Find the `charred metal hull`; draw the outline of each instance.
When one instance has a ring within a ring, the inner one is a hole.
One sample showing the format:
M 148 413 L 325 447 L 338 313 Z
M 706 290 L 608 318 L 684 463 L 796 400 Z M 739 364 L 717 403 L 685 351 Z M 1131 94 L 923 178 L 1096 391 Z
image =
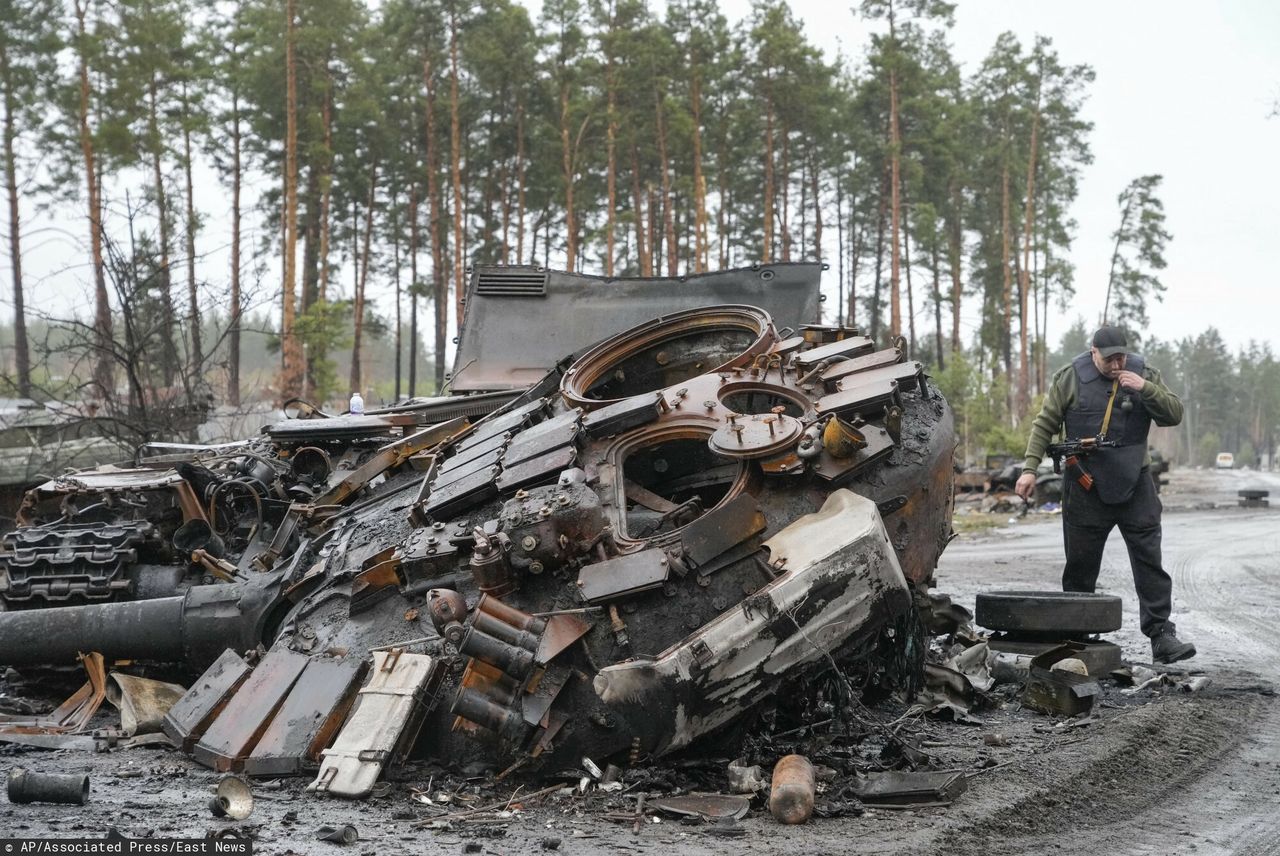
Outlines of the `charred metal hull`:
M 272 686 L 272 705 L 225 685 L 224 720 L 203 723 L 220 741 L 183 731 L 183 744 L 206 746 L 196 757 L 221 769 L 252 768 L 252 741 L 225 739 L 235 733 L 276 735 L 281 745 L 308 747 L 290 766 L 303 770 L 322 764 L 318 737 L 287 734 L 288 722 L 342 722 L 351 693 L 327 699 L 325 668 L 364 664 L 379 650 L 375 682 L 393 686 L 406 721 L 362 749 L 359 734 L 338 734 L 316 788 L 355 796 L 371 778 L 362 758 L 387 759 L 408 748 L 435 759 L 531 769 L 590 757 L 634 760 L 684 749 L 738 724 L 766 699 L 803 697 L 816 676 L 836 671 L 846 691 L 910 685 L 919 678 L 922 649 L 912 598 L 927 587 L 951 531 L 953 425 L 946 401 L 902 347 L 881 348 L 852 329 L 805 326 L 784 338 L 766 311 L 746 305 L 719 305 L 672 312 L 592 345 L 490 415 L 419 428 L 407 409 L 376 416 L 292 420 L 244 450 L 220 450 L 179 464 L 182 482 L 158 535 L 210 583 L 151 605 L 101 603 L 46 653 L 30 653 L 33 635 L 58 635 L 74 608 L 0 615 L 0 663 L 64 661 L 76 651 L 99 649 L 113 657 L 178 660 L 198 670 L 228 649 L 270 648 L 246 686 Z M 57 485 L 36 496 L 28 512 L 34 529 L 69 506 L 68 487 Z M 348 722 L 378 721 L 376 692 L 367 686 Z M 228 668 L 224 659 L 201 680 L 206 692 Z M 226 552 L 208 535 L 225 533 Z M 38 532 L 20 543 L 43 544 Z

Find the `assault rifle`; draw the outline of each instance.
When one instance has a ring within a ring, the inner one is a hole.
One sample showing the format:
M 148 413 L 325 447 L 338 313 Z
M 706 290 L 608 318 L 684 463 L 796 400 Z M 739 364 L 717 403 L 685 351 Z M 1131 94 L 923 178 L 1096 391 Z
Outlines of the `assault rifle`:
M 1064 462 L 1070 475 L 1086 490 L 1090 490 L 1094 482 L 1092 477 L 1083 466 L 1082 459 L 1101 448 L 1112 448 L 1118 445 L 1115 441 L 1089 437 L 1048 445 L 1046 452 L 1053 460 L 1055 473 L 1062 473 Z

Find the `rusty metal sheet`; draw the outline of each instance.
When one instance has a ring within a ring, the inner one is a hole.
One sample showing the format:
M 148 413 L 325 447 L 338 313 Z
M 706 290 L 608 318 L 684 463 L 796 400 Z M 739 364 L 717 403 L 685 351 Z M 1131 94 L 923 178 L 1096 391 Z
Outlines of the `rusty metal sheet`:
M 502 432 L 487 438 L 480 442 L 470 445 L 465 451 L 461 451 L 448 458 L 442 460 L 439 466 L 439 470 L 442 474 L 455 470 L 491 453 L 502 450 L 510 439 L 510 433 Z
M 576 465 L 578 453 L 576 447 L 568 446 L 504 469 L 497 480 L 498 490 L 504 493 L 531 486 L 546 480 L 553 480 L 562 471 Z
M 875 343 L 871 338 L 859 336 L 850 336 L 843 339 L 814 347 L 808 350 L 798 353 L 795 358 L 795 365 L 803 371 L 807 371 L 824 360 L 835 357 L 856 358 L 870 353 L 875 350 Z
M 741 819 L 748 813 L 750 806 L 750 798 L 744 795 L 706 794 L 690 794 L 680 796 L 659 798 L 650 802 L 652 808 L 677 816 L 698 817 L 711 821 L 723 819 Z
M 611 436 L 656 421 L 663 411 L 663 392 L 646 393 L 622 400 L 590 412 L 583 419 L 583 427 L 588 435 L 595 438 Z
M 310 660 L 244 763 L 243 772 L 248 775 L 267 776 L 295 775 L 318 764 L 321 752 L 330 742 L 352 705 L 357 689 L 367 670 L 367 663 L 357 660 L 325 659 Z
M 471 477 L 477 472 L 488 471 L 496 472 L 504 450 L 500 447 L 489 451 L 452 469 L 447 470 L 442 467 L 437 474 L 431 486 L 432 491 L 438 491 L 450 484 Z
M 281 647 L 274 647 L 261 661 L 213 720 L 192 750 L 195 760 L 220 772 L 237 771 L 242 768 L 245 759 L 266 729 L 275 713 L 309 661 L 306 656 Z
M 327 505 L 339 503 L 364 487 L 376 476 L 399 465 L 412 456 L 442 443 L 466 428 L 468 424 L 466 418 L 460 418 L 429 427 L 382 447 L 367 461 L 353 471 L 341 476 L 335 475 L 336 483 L 331 482 L 327 490 L 313 501 L 313 505 Z
M 1028 680 L 1023 695 L 1023 702 L 1025 706 L 1053 715 L 1074 716 L 1091 711 L 1097 696 L 1101 695 L 1101 688 L 1094 677 L 1063 671 L 1052 671 L 1052 665 L 1062 659 L 1074 657 L 1084 648 L 1077 643 L 1067 642 L 1035 657 L 1031 660 Z
M 825 369 L 820 376 L 823 382 L 828 385 L 828 390 L 833 390 L 835 382 L 854 374 L 897 364 L 902 361 L 902 352 L 896 348 L 884 349 L 859 357 L 838 362 Z
M 434 694 L 445 671 L 444 664 L 427 655 L 411 654 L 395 649 L 375 652 L 369 681 L 358 692 L 356 704 L 331 748 L 322 751 L 321 769 L 308 790 L 349 798 L 368 796 L 385 765 L 403 756 L 415 739 L 423 720 L 435 702 Z
M 553 703 L 572 675 L 572 669 L 566 665 L 549 666 L 533 686 L 532 684 L 522 696 L 522 715 L 526 724 L 535 726 L 545 724 L 547 715 Z
M 328 440 L 345 441 L 374 438 L 389 434 L 395 426 L 392 420 L 372 415 L 344 415 L 317 419 L 291 419 L 269 426 L 265 432 L 275 441 L 285 443 L 305 443 Z
M 578 586 L 584 599 L 592 603 L 609 600 L 659 587 L 666 581 L 670 573 L 670 561 L 665 551 L 659 548 L 652 548 L 635 553 L 620 556 L 583 567 L 579 573 Z
M 757 501 L 751 495 L 743 493 L 705 514 L 685 527 L 681 536 L 686 556 L 695 569 L 704 565 L 721 554 L 764 530 L 767 524 Z
M 449 484 L 441 489 L 433 488 L 423 507 L 423 513 L 427 518 L 435 520 L 444 520 L 483 503 L 497 496 L 498 490 L 492 469 L 486 469 Z
M 581 431 L 580 416 L 578 410 L 573 410 L 531 428 L 513 437 L 503 456 L 502 463 L 506 467 L 537 457 L 557 448 L 575 443 Z
M 873 772 L 862 777 L 856 787 L 857 796 L 865 803 L 879 805 L 909 805 L 950 803 L 967 789 L 967 779 L 963 771 L 923 772 Z
M 816 401 L 815 410 L 820 417 L 830 413 L 845 416 L 860 415 L 867 416 L 882 412 L 890 406 L 900 402 L 897 383 L 893 380 L 880 380 L 826 395 Z
M 915 360 L 869 369 L 848 375 L 837 381 L 836 388 L 841 391 L 854 390 L 863 386 L 891 380 L 896 382 L 900 391 L 909 391 L 917 388 L 923 375 L 923 364 Z
M 874 425 L 866 425 L 860 428 L 868 444 L 846 458 L 836 458 L 824 449 L 814 461 L 813 466 L 815 474 L 829 482 L 836 482 L 880 461 L 892 453 L 895 444 L 887 431 Z
M 422 587 L 438 581 L 443 577 L 457 570 L 458 545 L 446 537 L 445 528 L 414 529 L 407 538 L 401 550 L 401 557 L 397 570 L 403 593 L 407 594 Z
M 548 617 L 546 628 L 541 637 L 533 661 L 538 664 L 546 664 L 588 632 L 593 625 L 579 615 L 561 614 Z
M 477 425 L 473 433 L 458 443 L 456 450 L 460 453 L 503 433 L 514 433 L 539 421 L 545 412 L 546 402 L 542 399 L 535 399 L 498 416 L 490 416 Z
M 228 649 L 219 657 L 173 706 L 166 715 L 162 726 L 164 733 L 178 746 L 189 753 L 230 697 L 241 685 L 250 673 L 252 668 L 235 651 Z

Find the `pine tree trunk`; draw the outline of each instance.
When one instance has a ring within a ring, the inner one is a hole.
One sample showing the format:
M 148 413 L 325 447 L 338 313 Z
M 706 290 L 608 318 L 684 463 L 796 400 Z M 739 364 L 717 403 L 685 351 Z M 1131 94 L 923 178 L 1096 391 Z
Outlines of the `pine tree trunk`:
M 201 330 L 201 319 L 195 269 L 195 236 L 197 225 L 194 202 L 193 181 L 193 163 L 191 149 L 190 118 L 187 85 L 184 81 L 183 86 L 184 120 L 183 125 L 185 189 L 186 193 L 186 245 L 192 352 L 192 371 L 197 381 L 203 379 L 204 359 Z
M 363 392 L 363 381 L 361 352 L 362 346 L 366 288 L 369 273 L 373 214 L 376 193 L 378 164 L 376 157 L 371 167 L 367 199 L 366 199 L 363 243 L 357 267 L 359 274 L 354 291 L 353 308 L 354 334 L 350 373 L 350 388 L 353 393 Z
M 814 209 L 814 225 L 813 260 L 820 263 L 823 261 L 822 242 L 823 230 L 822 207 L 820 197 L 820 187 L 819 170 L 815 155 L 812 160 L 810 167 L 810 178 Z
M 789 220 L 790 140 L 789 127 L 784 123 L 781 134 L 781 159 L 780 176 L 776 181 L 780 198 L 780 219 L 779 228 L 781 235 L 781 261 L 786 262 L 791 262 L 791 247 L 792 239 Z
M 656 116 L 661 175 L 663 227 L 667 258 L 667 275 L 672 278 L 678 275 L 678 249 L 673 214 L 673 204 L 670 180 L 670 168 L 667 150 L 666 132 L 663 105 L 663 95 L 655 90 Z
M 1012 276 L 1010 234 L 1010 176 L 1009 167 L 1006 162 L 1002 172 L 1001 234 L 1002 240 L 1002 272 L 1003 278 L 1001 343 L 1004 368 L 1007 377 L 1012 375 L 1011 330 L 1012 302 Z
M 635 232 L 637 252 L 641 276 L 648 277 L 653 276 L 652 256 L 646 242 L 645 215 L 645 209 L 640 180 L 640 173 L 637 148 L 633 141 L 631 149 L 631 169 Z
M 167 195 L 164 187 L 161 157 L 160 131 L 158 126 L 157 81 L 153 73 L 148 85 L 148 129 L 160 241 L 159 282 L 162 314 L 161 339 L 162 354 L 161 371 L 165 387 L 172 386 L 179 362 L 175 339 L 175 314 L 170 263 L 170 249 L 171 241 Z
M 763 242 L 761 262 L 768 265 L 772 260 L 774 204 L 773 136 L 773 103 L 771 94 L 766 94 L 766 125 L 765 132 L 763 222 Z
M 464 274 L 466 255 L 464 245 L 465 213 L 461 177 L 461 142 L 457 14 L 455 10 L 450 17 L 450 48 L 451 170 L 453 190 L 454 277 L 455 322 L 460 329 L 465 297 Z
M 410 219 L 410 244 L 409 248 L 410 268 L 410 331 L 408 379 L 407 390 L 409 398 L 414 398 L 416 394 L 418 351 L 418 295 L 419 285 L 417 261 L 420 244 L 418 186 L 416 179 L 410 181 L 409 215 Z
M 932 242 L 931 255 L 932 282 L 933 288 L 933 299 L 935 310 L 935 357 L 939 372 L 945 370 L 941 304 L 940 280 L 939 237 L 935 231 Z
M 905 207 L 902 213 L 902 233 L 904 249 L 903 258 L 905 274 L 908 312 L 907 319 L 909 349 L 913 355 L 917 350 L 917 340 L 915 328 L 915 320 L 913 290 L 911 280 L 911 272 L 912 268 L 909 239 L 909 220 Z
M 873 298 L 870 325 L 870 335 L 873 340 L 879 341 L 879 332 L 882 310 L 881 302 L 883 261 L 883 249 L 888 203 L 884 188 L 882 184 L 877 217 L 877 230 L 875 256 L 876 261 Z M 891 335 L 895 335 L 891 330 Z
M 693 186 L 695 205 L 694 241 L 694 273 L 701 273 L 707 270 L 709 253 L 708 240 L 708 221 L 706 207 L 706 183 L 702 168 L 701 113 L 701 85 L 699 69 L 696 60 L 691 62 L 692 73 L 691 80 L 691 103 L 693 126 L 692 130 L 693 164 Z
M 437 393 L 443 388 L 446 362 L 447 320 L 447 296 L 448 288 L 445 275 L 444 252 L 441 236 L 440 190 L 438 186 L 439 158 L 436 146 L 435 119 L 435 87 L 429 59 L 424 59 L 424 84 L 426 91 L 426 164 L 429 204 L 429 228 L 431 245 L 434 322 L 434 366 L 435 386 Z
M 232 94 L 232 228 L 231 251 L 231 293 L 228 368 L 228 400 L 231 406 L 238 408 L 241 404 L 240 378 L 241 356 L 240 346 L 243 305 L 241 290 L 241 199 L 243 175 L 241 159 L 242 135 L 240 121 L 239 91 Z
M 322 107 L 322 117 L 324 140 L 323 174 L 320 178 L 319 230 L 318 255 L 319 271 L 317 279 L 316 297 L 319 303 L 327 303 L 327 284 L 330 276 L 329 263 L 329 254 L 331 237 L 330 214 L 333 178 L 332 113 L 331 92 L 327 89 Z
M 82 154 L 85 162 L 88 212 L 95 286 L 95 350 L 93 379 L 99 396 L 109 400 L 114 393 L 112 344 L 112 319 L 103 258 L 100 190 L 96 169 L 96 158 L 89 124 L 90 96 L 86 18 L 89 0 L 75 0 L 74 4 L 78 33 L 81 44 L 78 49 L 80 94 L 79 115 L 79 135 Z
M 517 263 L 521 264 L 525 263 L 523 251 L 524 246 L 526 202 L 525 196 L 524 117 L 523 103 L 517 106 L 517 180 L 518 184 L 517 207 L 517 249 L 516 253 Z
M 395 301 L 394 369 L 395 377 L 393 404 L 399 404 L 401 396 L 402 362 L 402 295 L 400 271 L 400 241 L 398 192 L 392 198 L 393 223 L 392 228 L 393 250 L 393 277 Z
M 283 366 L 279 388 L 279 397 L 283 400 L 302 392 L 304 363 L 302 345 L 296 331 L 297 287 L 296 254 L 297 232 L 297 113 L 298 109 L 296 55 L 296 0 L 286 0 L 286 125 L 284 195 L 285 200 L 284 279 L 282 319 L 282 344 Z
M 1033 116 L 1031 130 L 1025 205 L 1023 244 L 1023 261 L 1019 273 L 1020 339 L 1017 403 L 1018 414 L 1025 413 L 1029 405 L 1030 391 L 1028 317 L 1028 307 L 1031 242 L 1034 214 L 1034 200 L 1035 178 L 1038 150 L 1038 128 L 1040 119 L 1039 100 L 1039 89 L 1037 86 L 1036 106 Z
M 614 78 L 613 56 L 610 50 L 606 59 L 607 117 L 607 173 L 606 250 L 604 269 L 606 277 L 613 277 L 616 249 L 617 171 L 616 142 L 618 126 L 616 112 L 616 82 Z M 611 20 L 609 33 L 611 45 L 615 29 L 615 22 Z
M 11 71 L 5 40 L 0 39 L 0 83 L 4 89 L 5 119 L 3 132 L 6 186 L 9 206 L 9 243 L 13 288 L 15 367 L 18 396 L 28 398 L 31 394 L 30 355 L 25 320 L 24 298 L 21 260 L 19 202 L 16 177 L 15 141 L 16 137 L 15 108 Z
M 900 242 L 900 160 L 896 69 L 890 68 L 890 143 L 891 169 L 891 308 L 890 335 L 897 336 L 901 334 L 900 260 L 899 252 Z
M 960 206 L 959 192 L 953 180 L 951 187 L 953 214 L 948 225 L 948 252 L 952 286 L 952 336 L 951 351 L 958 354 L 961 350 L 961 335 L 960 328 L 962 293 L 961 264 L 962 241 L 963 237 L 959 204 Z

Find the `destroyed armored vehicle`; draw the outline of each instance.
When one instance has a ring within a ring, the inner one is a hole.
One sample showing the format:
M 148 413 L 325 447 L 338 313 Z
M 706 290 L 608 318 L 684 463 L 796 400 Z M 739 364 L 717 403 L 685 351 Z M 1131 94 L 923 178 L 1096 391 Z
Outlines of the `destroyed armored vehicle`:
M 34 591 L 33 555 L 62 544 L 66 567 L 110 557 L 124 585 L 77 589 L 78 604 L 0 614 L 0 664 L 73 663 L 78 653 L 181 663 L 200 676 L 165 720 L 168 734 L 204 764 L 259 775 L 316 773 L 314 789 L 351 797 L 367 794 L 383 767 L 410 751 L 455 764 L 478 760 L 503 769 L 554 769 L 584 757 L 633 762 L 684 748 L 741 722 L 765 700 L 803 698 L 826 674 L 848 693 L 913 686 L 923 672 L 923 629 L 916 609 L 951 532 L 953 427 L 949 406 L 900 341 L 884 348 L 852 329 L 819 325 L 818 265 L 774 265 L 677 280 L 607 280 L 521 268 L 481 269 L 472 278 L 452 386 L 468 395 L 358 416 L 286 420 L 255 439 L 215 449 L 158 447 L 132 471 L 84 474 L 33 491 L 24 527 L 0 555 L 0 570 L 11 589 L 23 568 Z M 610 322 L 648 311 L 635 325 L 602 337 Z M 108 499 L 99 480 L 140 482 Z M 529 323 L 550 306 L 558 323 Z M 164 584 L 141 582 L 161 568 Z

